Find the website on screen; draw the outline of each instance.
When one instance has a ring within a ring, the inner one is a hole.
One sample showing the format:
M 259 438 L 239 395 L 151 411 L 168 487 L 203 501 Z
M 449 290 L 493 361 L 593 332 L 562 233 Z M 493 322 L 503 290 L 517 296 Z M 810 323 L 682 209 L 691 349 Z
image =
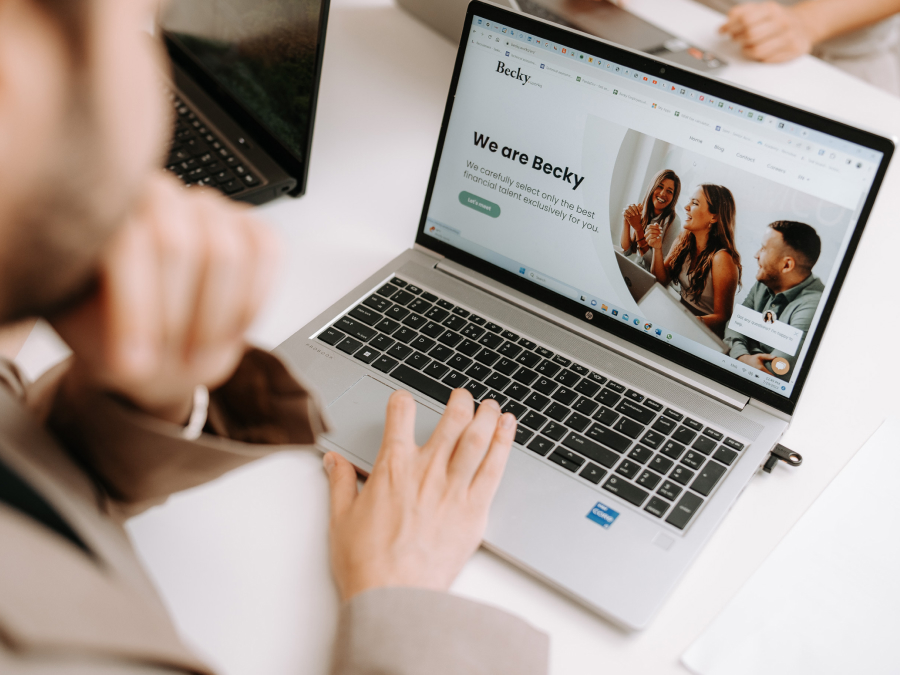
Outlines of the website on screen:
M 620 65 L 475 17 L 427 217 L 425 233 L 525 278 L 788 397 L 806 348 L 806 337 L 815 326 L 882 156 L 878 153 Z

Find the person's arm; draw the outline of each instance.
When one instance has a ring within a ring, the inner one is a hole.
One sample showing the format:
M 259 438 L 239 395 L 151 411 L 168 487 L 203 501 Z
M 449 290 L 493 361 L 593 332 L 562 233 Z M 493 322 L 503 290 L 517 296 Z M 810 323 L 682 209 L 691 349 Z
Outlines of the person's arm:
M 737 267 L 728 251 L 720 250 L 714 255 L 711 269 L 714 297 L 714 313 L 699 317 L 699 319 L 718 335 L 722 337 L 733 312 L 734 300 L 738 282 L 738 274 Z
M 751 59 L 766 62 L 783 62 L 811 52 L 814 46 L 824 41 L 878 22 L 900 11 L 900 0 L 807 0 L 791 6 L 786 6 L 772 1 L 757 3 L 744 3 L 735 7 L 729 12 L 726 23 L 720 27 L 720 33 L 726 34 L 740 45 L 745 56 Z
M 641 242 L 643 238 L 643 232 L 641 226 L 641 210 L 639 206 L 632 204 L 625 209 L 623 217 L 623 226 L 620 244 L 625 253 L 630 253 L 635 245 L 638 251 L 642 254 L 647 250 L 645 243 L 642 249 Z M 633 229 L 637 241 L 635 242 L 631 235 Z
M 670 281 L 669 274 L 665 264 L 665 257 L 662 249 L 663 245 L 663 240 L 660 227 L 658 223 L 652 223 L 648 229 L 646 240 L 649 247 L 653 250 L 652 263 L 652 272 L 659 283 L 666 287 Z

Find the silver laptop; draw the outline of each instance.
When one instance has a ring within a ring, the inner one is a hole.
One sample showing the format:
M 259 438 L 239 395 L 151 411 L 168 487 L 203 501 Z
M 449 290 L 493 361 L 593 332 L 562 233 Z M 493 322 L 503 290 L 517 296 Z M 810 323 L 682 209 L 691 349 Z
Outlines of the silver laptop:
M 320 444 L 347 457 L 364 473 L 370 471 L 380 444 L 386 402 L 393 389 L 408 388 L 418 401 L 417 436 L 423 443 L 434 427 L 453 387 L 467 387 L 477 399 L 493 398 L 519 418 L 516 442 L 491 512 L 484 546 L 598 613 L 629 629 L 645 627 L 786 430 L 894 147 L 891 141 L 577 33 L 482 2 L 470 4 L 415 243 L 279 346 L 278 352 L 319 389 L 336 428 Z M 750 348 L 781 354 L 790 367 L 780 375 L 758 369 L 671 330 L 667 310 L 649 317 L 640 312 L 619 271 L 610 223 L 621 216 L 621 200 L 635 204 L 661 169 L 672 169 L 683 183 L 677 209 L 681 217 L 698 184 L 713 182 L 728 187 L 736 204 L 735 242 L 744 270 L 727 328 Z M 755 285 L 757 251 L 772 221 L 803 221 L 817 231 L 822 247 L 806 285 L 782 293 L 774 324 L 744 302 Z M 819 299 L 805 305 L 806 328 L 791 324 L 789 305 L 805 289 Z

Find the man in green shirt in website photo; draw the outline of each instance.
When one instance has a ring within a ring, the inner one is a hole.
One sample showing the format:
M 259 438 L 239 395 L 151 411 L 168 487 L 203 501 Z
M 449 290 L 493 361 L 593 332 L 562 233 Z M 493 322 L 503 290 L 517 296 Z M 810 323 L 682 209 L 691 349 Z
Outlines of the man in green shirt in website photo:
M 741 305 L 765 315 L 770 311 L 776 320 L 803 331 L 804 337 L 811 324 L 824 289 L 823 282 L 811 272 L 821 253 L 821 241 L 815 229 L 807 224 L 794 221 L 776 221 L 768 225 L 761 247 L 755 256 L 759 266 L 754 284 Z M 802 346 L 802 338 L 794 356 L 771 347 L 726 327 L 724 340 L 730 347 L 729 356 L 757 369 L 788 380 Z M 771 366 L 775 359 L 788 361 L 788 369 L 777 373 Z

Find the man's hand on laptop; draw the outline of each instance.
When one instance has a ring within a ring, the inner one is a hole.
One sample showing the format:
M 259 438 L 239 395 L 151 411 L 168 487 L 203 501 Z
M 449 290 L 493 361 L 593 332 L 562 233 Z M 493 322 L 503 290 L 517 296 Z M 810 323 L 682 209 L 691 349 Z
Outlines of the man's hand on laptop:
M 769 374 L 771 371 L 766 368 L 765 364 L 773 360 L 777 357 L 772 354 L 746 354 L 738 357 L 738 360 L 756 369 Z
M 452 393 L 443 416 L 429 441 L 419 448 L 414 441 L 416 404 L 409 393 L 397 390 L 389 400 L 383 442 L 374 466 L 361 492 L 357 492 L 357 472 L 347 460 L 333 452 L 326 454 L 323 461 L 331 483 L 331 552 L 333 573 L 342 599 L 346 600 L 361 592 L 378 587 L 413 587 L 446 591 L 481 542 L 490 505 L 501 478 L 515 434 L 516 420 L 511 413 L 502 414 L 495 400 L 483 401 L 473 416 L 473 401 L 470 392 L 458 388 Z
M 251 217 L 248 210 L 208 190 L 184 189 L 173 179 L 161 175 L 153 178 L 127 221 L 109 244 L 100 265 L 98 291 L 78 306 L 51 322 L 73 351 L 75 358 L 70 377 L 77 385 L 100 388 L 118 393 L 146 412 L 178 424 L 185 424 L 193 406 L 193 392 L 198 384 L 213 388 L 229 378 L 247 349 L 243 334 L 257 313 L 271 286 L 278 251 L 274 233 Z

